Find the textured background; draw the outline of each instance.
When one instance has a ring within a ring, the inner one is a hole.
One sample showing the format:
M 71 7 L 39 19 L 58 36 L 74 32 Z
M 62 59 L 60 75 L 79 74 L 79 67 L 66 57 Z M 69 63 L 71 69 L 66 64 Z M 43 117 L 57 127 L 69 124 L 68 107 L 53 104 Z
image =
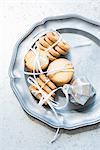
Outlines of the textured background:
M 55 130 L 40 122 L 34 119 L 33 118 L 33 122 L 25 113 L 20 106 L 18 101 L 12 91 L 10 87 L 8 73 L 8 69 L 14 45 L 19 38 L 35 23 L 48 16 L 59 15 L 73 13 L 79 14 L 88 18 L 98 21 L 100 21 L 100 0 L 69 0 L 71 1 L 65 0 L 35 0 L 26 2 L 25 0 L 19 0 L 17 3 L 17 0 L 13 1 L 9 0 L 10 1 L 0 0 L 0 150 L 52 150 L 68 150 L 66 149 L 75 150 L 100 150 L 100 124 L 71 131 L 63 130 L 60 131 L 61 135 L 59 139 L 53 144 L 49 144 L 49 140 L 51 140 L 55 133 Z

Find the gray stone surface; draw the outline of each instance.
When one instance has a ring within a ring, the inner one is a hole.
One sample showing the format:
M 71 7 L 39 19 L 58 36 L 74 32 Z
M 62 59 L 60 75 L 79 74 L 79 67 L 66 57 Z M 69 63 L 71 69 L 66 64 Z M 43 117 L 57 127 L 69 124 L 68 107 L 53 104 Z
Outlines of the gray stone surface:
M 66 149 L 75 150 L 100 150 L 100 124 L 94 125 L 90 127 L 87 127 L 71 131 L 63 130 L 60 131 L 61 135 L 57 141 L 53 144 L 49 144 L 49 142 L 55 134 L 55 130 L 40 122 L 35 119 L 30 119 L 25 113 L 22 109 L 17 99 L 13 93 L 10 87 L 9 79 L 8 74 L 8 69 L 14 45 L 19 38 L 35 23 L 48 16 L 59 15 L 73 13 L 79 14 L 88 18 L 98 21 L 100 21 L 100 0 L 71 0 L 72 1 L 64 0 L 36 0 L 30 1 L 20 0 L 17 3 L 17 0 L 14 1 L 0 0 L 0 150 L 52 150 L 68 150 Z

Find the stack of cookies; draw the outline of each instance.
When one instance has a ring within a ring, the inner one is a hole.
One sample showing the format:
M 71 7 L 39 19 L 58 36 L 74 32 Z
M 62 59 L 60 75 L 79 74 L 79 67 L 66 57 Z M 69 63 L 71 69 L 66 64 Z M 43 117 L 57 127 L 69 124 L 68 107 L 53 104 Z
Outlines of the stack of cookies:
M 74 72 L 74 68 L 72 63 L 68 60 L 64 58 L 58 58 L 62 55 L 64 55 L 68 53 L 70 48 L 69 44 L 66 42 L 65 42 L 62 40 L 57 32 L 48 32 L 37 40 L 34 47 L 35 47 L 34 52 L 31 48 L 25 56 L 24 60 L 25 64 L 25 69 L 26 67 L 27 71 L 35 73 L 35 72 L 39 73 L 38 76 L 35 76 L 35 79 L 41 89 L 42 92 L 46 95 L 50 94 L 52 91 L 53 90 L 57 89 L 57 87 L 62 86 L 65 84 L 69 83 L 73 77 Z M 30 92 L 39 100 L 40 100 L 42 96 L 41 91 L 39 94 L 38 87 L 36 86 L 30 85 L 29 88 Z M 55 95 L 54 92 L 51 96 L 51 99 L 53 99 Z
M 47 53 L 47 55 L 50 61 L 56 60 L 59 56 L 60 58 L 60 55 L 66 55 L 64 54 L 68 53 L 69 48 L 69 44 L 65 42 L 64 43 L 61 39 L 58 43 L 57 41 L 59 40 L 59 35 L 58 37 L 57 33 L 52 32 L 48 32 L 48 33 L 40 38 L 39 39 L 36 43 L 36 45 L 39 50 L 46 51 Z M 56 43 L 58 44 L 55 44 Z M 54 45 L 56 46 L 53 46 Z
M 39 77 L 36 78 L 36 80 L 38 84 L 41 88 L 41 92 L 39 94 L 38 91 L 38 87 L 34 85 L 35 86 L 31 85 L 30 84 L 29 89 L 32 94 L 39 100 L 42 98 L 42 93 L 44 93 L 46 97 L 49 93 L 53 92 L 51 91 L 57 88 L 55 84 L 51 81 L 49 79 L 45 74 L 40 74 Z M 55 93 L 53 93 L 50 98 L 51 99 L 53 100 L 55 96 Z M 47 104 L 46 102 L 45 104 Z

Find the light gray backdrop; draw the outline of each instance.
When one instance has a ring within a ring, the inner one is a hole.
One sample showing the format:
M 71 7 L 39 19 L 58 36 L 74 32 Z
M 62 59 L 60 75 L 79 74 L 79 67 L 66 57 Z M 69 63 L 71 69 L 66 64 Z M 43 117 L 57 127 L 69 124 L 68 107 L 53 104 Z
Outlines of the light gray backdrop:
M 8 69 L 14 45 L 19 38 L 35 23 L 48 16 L 67 14 L 72 13 L 79 14 L 83 16 L 100 22 L 100 0 L 42 0 L 32 0 L 27 2 L 27 0 L 19 0 L 19 2 L 11 0 L 7 1 L 3 0 L 0 0 L 0 150 L 57 150 L 88 150 L 100 150 L 100 124 L 95 125 L 90 127 L 87 127 L 72 131 L 61 130 L 61 135 L 59 139 L 53 144 L 49 144 L 49 140 L 54 136 L 56 130 L 55 130 L 40 122 L 34 119 L 33 121 L 28 117 L 22 109 L 17 99 L 13 93 L 10 87 L 8 73 Z

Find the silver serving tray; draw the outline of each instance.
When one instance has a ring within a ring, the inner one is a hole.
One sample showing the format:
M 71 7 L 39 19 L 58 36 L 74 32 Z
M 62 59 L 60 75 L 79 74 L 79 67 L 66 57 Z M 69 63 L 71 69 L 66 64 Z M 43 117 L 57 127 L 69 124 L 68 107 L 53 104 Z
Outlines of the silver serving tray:
M 62 16 L 58 16 L 52 17 L 47 18 L 40 22 L 34 25 L 29 32 L 22 37 L 16 44 L 14 50 L 9 70 L 10 81 L 12 89 L 17 97 L 23 109 L 30 115 L 51 126 L 55 128 L 74 129 L 80 127 L 89 125 L 94 124 L 100 121 L 100 77 L 100 25 L 99 23 L 92 21 L 78 15 L 66 15 Z M 72 47 L 70 53 L 65 57 L 72 61 L 75 67 L 75 72 L 76 76 L 86 76 L 92 84 L 96 90 L 96 96 L 93 104 L 88 106 L 87 108 L 81 111 L 78 111 L 74 109 L 69 109 L 69 105 L 66 109 L 57 112 L 58 114 L 59 119 L 57 120 L 51 109 L 42 107 L 41 110 L 37 104 L 36 100 L 34 100 L 28 89 L 27 83 L 26 82 L 26 78 L 24 75 L 24 56 L 27 52 L 29 50 L 29 46 L 33 43 L 34 43 L 36 37 L 38 37 L 40 33 L 52 29 L 59 31 L 64 39 L 70 43 Z

